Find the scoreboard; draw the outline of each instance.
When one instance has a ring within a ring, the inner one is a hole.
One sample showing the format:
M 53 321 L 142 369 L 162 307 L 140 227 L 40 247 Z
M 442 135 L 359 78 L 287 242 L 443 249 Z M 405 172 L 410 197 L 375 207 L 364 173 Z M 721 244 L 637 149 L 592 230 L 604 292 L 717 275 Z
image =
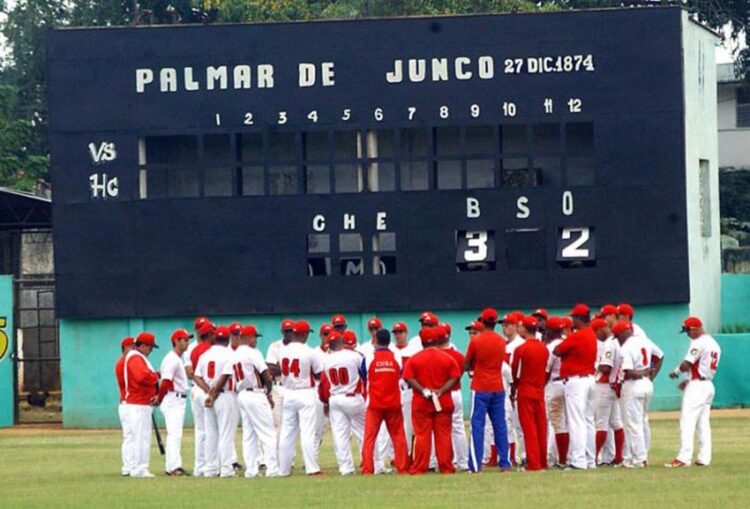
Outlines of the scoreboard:
M 59 315 L 65 318 L 242 314 L 544 306 L 617 300 L 643 304 L 689 301 L 682 43 L 682 16 L 678 7 L 549 13 L 265 24 L 52 30 L 48 38 L 48 55 L 55 252 Z

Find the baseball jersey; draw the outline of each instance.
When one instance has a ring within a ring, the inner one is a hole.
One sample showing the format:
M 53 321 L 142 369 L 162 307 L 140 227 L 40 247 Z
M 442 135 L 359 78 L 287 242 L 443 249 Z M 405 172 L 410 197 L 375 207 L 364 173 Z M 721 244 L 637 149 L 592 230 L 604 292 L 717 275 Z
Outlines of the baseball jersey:
M 562 343 L 563 339 L 559 338 L 551 341 L 547 344 L 547 348 L 550 354 L 548 358 L 547 366 L 546 370 L 549 375 L 550 380 L 554 381 L 560 378 L 560 373 L 561 359 L 557 356 L 552 353 L 557 346 Z
M 187 377 L 185 371 L 184 364 L 181 358 L 171 349 L 165 356 L 160 365 L 160 372 L 162 380 L 168 380 L 172 381 L 174 392 L 182 394 L 185 394 L 187 390 Z
M 506 357 L 506 344 L 504 338 L 493 331 L 486 330 L 470 339 L 465 358 L 472 365 L 473 375 L 470 386 L 471 390 L 482 392 L 502 392 L 504 388 L 501 367 Z
M 376 347 L 370 340 L 361 344 L 356 347 L 356 351 L 360 353 L 363 357 L 369 355 L 373 353 Z M 392 342 L 388 344 L 388 349 L 393 352 L 396 353 L 400 356 L 400 349 L 396 347 L 394 343 Z
M 234 391 L 233 368 L 232 360 L 234 352 L 228 346 L 218 345 L 213 345 L 200 357 L 195 370 L 195 375 L 200 377 L 212 390 L 223 375 L 228 375 L 228 378 L 222 390 Z
M 458 350 L 452 347 L 442 349 L 442 350 L 452 356 L 455 361 L 459 367 L 461 372 L 458 382 L 453 386 L 452 391 L 460 390 L 461 386 L 460 380 L 463 373 L 463 369 L 465 361 L 464 356 Z
M 688 352 L 683 360 L 692 364 L 691 375 L 691 380 L 700 380 L 701 378 L 707 380 L 713 380 L 716 371 L 721 357 L 721 349 L 719 345 L 711 335 L 704 334 L 691 341 Z
M 595 334 L 590 327 L 584 327 L 572 333 L 561 343 L 556 347 L 560 355 L 561 359 L 560 374 L 561 378 L 567 378 L 573 376 L 578 376 L 593 375 L 595 372 L 595 366 L 597 350 L 597 339 Z
M 546 369 L 548 358 L 550 354 L 545 345 L 538 340 L 534 339 L 532 340 L 527 340 L 515 350 L 513 357 L 512 371 L 517 389 L 517 394 L 526 398 L 540 400 L 544 400 L 544 390 L 547 376 Z
M 118 360 L 115 365 L 115 374 L 120 394 L 120 402 L 125 402 L 125 386 L 124 369 L 125 355 L 122 355 Z
M 233 353 L 233 373 L 235 385 L 238 392 L 244 390 L 260 388 L 262 387 L 260 376 L 268 367 L 260 351 L 247 345 L 240 345 Z
M 153 369 L 147 358 L 143 354 L 137 350 L 133 349 L 128 352 L 125 358 L 124 367 L 125 397 L 125 401 L 129 404 L 149 405 L 152 397 L 157 395 L 158 374 Z
M 194 349 L 200 344 L 197 339 L 189 344 L 187 350 L 183 354 L 183 362 L 185 367 L 193 367 L 191 359 L 191 355 Z
M 190 355 L 190 365 L 193 369 L 195 373 L 195 371 L 200 360 L 200 359 L 212 346 L 211 342 L 206 341 L 197 345 L 192 351 Z M 188 365 L 186 362 L 186 366 Z
M 610 336 L 603 341 L 598 341 L 597 346 L 597 357 L 596 366 L 609 366 L 611 369 L 608 376 L 598 371 L 596 381 L 599 383 L 614 383 L 617 379 L 617 373 L 615 368 L 615 364 L 619 351 L 619 342 L 614 336 Z
M 620 367 L 618 376 L 620 380 L 625 380 L 624 376 L 626 370 L 642 370 L 650 367 L 651 363 L 651 350 L 648 343 L 645 338 L 641 336 L 632 335 L 621 345 L 620 354 Z
M 294 390 L 314 388 L 316 384 L 314 375 L 321 373 L 322 369 L 322 356 L 306 344 L 293 341 L 280 347 L 279 352 L 282 385 L 287 389 Z
M 505 387 L 509 387 L 513 384 L 513 380 L 512 371 L 510 366 L 507 362 L 503 361 L 501 370 L 503 383 Z
M 451 355 L 442 350 L 435 348 L 428 348 L 411 357 L 404 370 L 403 379 L 415 379 L 425 388 L 433 390 L 439 389 L 451 378 L 461 377 L 461 370 Z M 431 412 L 435 410 L 433 402 L 425 398 L 422 394 L 415 391 L 412 403 L 412 410 L 418 410 Z M 443 412 L 452 411 L 454 407 L 450 390 L 441 395 L 439 401 Z
M 400 385 L 402 364 L 399 356 L 387 348 L 378 347 L 370 354 L 364 357 L 362 364 L 363 368 L 362 372 L 364 376 L 368 394 L 368 408 L 384 410 L 401 408 L 401 393 L 399 389 Z
M 280 357 L 279 355 L 280 349 L 283 345 L 283 340 L 280 339 L 271 343 L 268 348 L 265 360 L 266 364 L 280 364 Z
M 518 335 L 511 340 L 506 340 L 506 350 L 505 348 L 506 362 L 512 366 L 513 360 L 513 354 L 517 348 L 521 346 L 526 340 Z
M 362 366 L 363 355 L 355 351 L 347 349 L 343 349 L 329 353 L 323 360 L 323 373 L 329 385 L 329 393 L 331 396 L 340 395 L 353 395 L 361 393 L 360 370 Z
M 664 353 L 650 338 L 645 332 L 642 327 L 635 323 L 631 322 L 631 326 L 633 331 L 633 335 L 639 336 L 645 339 L 651 349 L 651 356 L 660 359 L 664 358 Z

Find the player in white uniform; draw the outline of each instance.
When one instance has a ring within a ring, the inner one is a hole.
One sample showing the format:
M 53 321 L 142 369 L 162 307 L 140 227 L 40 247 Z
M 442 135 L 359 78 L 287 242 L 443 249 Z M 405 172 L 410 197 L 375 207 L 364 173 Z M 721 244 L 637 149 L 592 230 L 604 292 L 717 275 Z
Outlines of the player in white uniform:
M 324 357 L 319 395 L 330 421 L 334 444 L 340 475 L 354 475 L 355 466 L 351 451 L 351 436 L 356 437 L 358 449 L 361 453 L 364 430 L 365 408 L 360 372 L 362 366 L 363 356 L 354 349 L 344 348 L 344 336 L 336 332 L 329 334 L 328 344 L 331 352 Z
M 246 465 L 245 478 L 256 478 L 259 472 L 258 467 L 261 461 L 266 467 L 265 477 L 279 476 L 278 461 L 277 438 L 272 415 L 272 377 L 260 351 L 256 347 L 259 334 L 253 325 L 248 325 L 241 328 L 240 343 L 233 355 L 234 366 L 233 371 L 243 429 L 243 457 Z
M 291 342 L 281 347 L 279 353 L 281 365 L 281 379 L 285 391 L 279 445 L 279 471 L 282 476 L 290 476 L 295 451 L 296 437 L 299 430 L 305 470 L 308 475 L 320 475 L 320 469 L 315 457 L 315 403 L 317 396 L 315 389 L 315 380 L 320 377 L 322 366 L 320 356 L 305 343 L 311 329 L 307 321 L 301 320 L 293 325 L 294 338 Z
M 194 382 L 190 390 L 190 401 L 194 427 L 194 443 L 195 459 L 193 476 L 199 477 L 203 475 L 205 468 L 205 412 L 204 401 L 207 394 Z M 195 332 L 197 340 L 189 345 L 184 355 L 184 366 L 188 380 L 194 380 L 194 371 L 198 363 L 193 362 L 194 358 L 199 359 L 202 354 L 196 356 L 196 351 L 203 352 L 213 343 L 215 327 L 206 317 L 198 317 L 195 321 Z
M 315 439 L 316 449 L 315 456 L 317 461 L 319 457 L 320 447 L 321 447 L 326 426 L 328 420 L 325 414 L 324 406 L 320 399 L 316 399 L 316 408 Z M 320 356 L 321 364 L 328 354 L 328 346 L 327 337 L 334 330 L 331 324 L 323 324 L 320 328 L 319 334 L 320 340 L 319 346 L 312 349 Z M 316 390 L 320 389 L 320 380 L 316 380 Z
M 551 353 L 562 342 L 565 324 L 564 320 L 558 317 L 549 317 L 546 323 L 546 345 L 550 353 L 547 364 L 548 382 L 545 388 L 545 397 L 548 419 L 551 429 L 548 451 L 548 461 L 549 465 L 565 466 L 567 462 L 567 454 L 569 443 L 565 405 L 564 384 L 560 377 L 561 358 Z
M 183 432 L 187 393 L 187 378 L 182 357 L 188 346 L 188 340 L 194 336 L 184 329 L 178 329 L 173 332 L 171 339 L 174 348 L 166 354 L 162 361 L 159 369 L 161 380 L 159 395 L 160 409 L 164 417 L 167 431 L 166 440 L 165 473 L 170 476 L 183 476 L 188 474 L 182 467 L 181 444 Z
M 512 465 L 514 466 L 523 461 L 524 456 L 523 447 L 523 436 L 519 418 L 515 401 L 509 395 L 505 400 L 510 402 L 512 406 L 510 414 L 512 425 L 508 427 L 508 436 L 510 460 Z M 503 317 L 502 322 L 502 326 L 503 334 L 506 339 L 506 362 L 511 367 L 513 359 L 513 354 L 518 347 L 525 343 L 525 339 L 520 336 L 517 331 L 517 327 L 523 317 L 522 313 L 515 311 Z M 506 406 L 506 416 L 508 415 Z
M 712 441 L 710 423 L 710 411 L 715 392 L 713 380 L 721 358 L 721 348 L 714 338 L 704 332 L 702 321 L 696 317 L 688 317 L 683 323 L 682 332 L 686 332 L 691 341 L 686 355 L 680 365 L 670 373 L 670 378 L 677 378 L 683 373 L 689 375 L 689 379 L 681 381 L 681 387 L 684 391 L 682 401 L 680 419 L 680 448 L 676 458 L 665 466 L 672 468 L 689 466 L 692 461 L 694 436 L 697 428 L 698 438 L 698 449 L 695 465 L 700 466 L 709 466 L 712 458 Z
M 233 351 L 228 347 L 230 334 L 229 327 L 221 326 L 216 328 L 214 344 L 206 353 L 202 355 L 195 370 L 194 381 L 207 395 L 204 401 L 205 411 L 206 439 L 205 453 L 206 457 L 205 477 L 235 477 L 232 461 L 235 453 L 233 445 L 233 435 L 236 431 L 236 425 L 234 421 L 233 398 L 226 393 L 234 391 L 233 380 Z
M 273 378 L 273 383 L 272 398 L 275 403 L 272 412 L 275 427 L 278 435 L 280 429 L 282 412 L 284 397 L 284 388 L 281 382 L 281 377 L 280 358 L 279 353 L 282 346 L 287 344 L 292 340 L 293 336 L 292 329 L 295 321 L 288 319 L 284 319 L 281 323 L 282 338 L 271 343 L 268 348 L 265 361 Z
M 650 378 L 651 370 L 651 351 L 647 342 L 640 336 L 634 335 L 629 323 L 619 320 L 614 326 L 612 331 L 621 346 L 617 370 L 622 383 L 621 400 L 622 414 L 624 422 L 626 446 L 623 455 L 623 466 L 630 468 L 642 468 L 647 466 L 648 456 L 648 449 L 644 429 L 649 403 L 653 393 L 653 384 Z
M 612 466 L 618 466 L 622 465 L 622 454 L 624 442 L 624 432 L 619 401 L 613 385 L 617 383 L 618 372 L 614 369 L 618 362 L 619 350 L 619 342 L 612 335 L 605 319 L 598 318 L 591 321 L 591 327 L 597 336 L 597 354 L 595 382 L 596 401 L 595 410 L 596 432 L 596 456 L 602 455 L 601 464 L 610 462 L 608 458 L 604 461 L 605 451 L 601 450 L 607 442 L 610 430 L 614 432 L 614 446 L 615 450 L 612 459 Z

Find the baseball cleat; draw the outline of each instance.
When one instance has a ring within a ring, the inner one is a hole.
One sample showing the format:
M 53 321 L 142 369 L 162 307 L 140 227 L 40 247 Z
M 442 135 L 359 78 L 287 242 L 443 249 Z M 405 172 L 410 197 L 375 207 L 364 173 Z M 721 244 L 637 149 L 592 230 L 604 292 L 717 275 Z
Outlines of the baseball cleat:
M 240 463 L 236 462 L 232 464 L 232 468 L 236 471 L 243 470 L 244 468 Z
M 664 464 L 665 467 L 670 468 L 679 468 L 689 466 L 689 465 L 675 458 L 672 462 Z
M 695 466 L 702 467 L 708 467 L 709 465 L 704 463 L 698 462 L 697 463 L 696 461 Z
M 322 471 L 312 473 L 306 475 L 311 476 L 325 476 L 328 474 Z

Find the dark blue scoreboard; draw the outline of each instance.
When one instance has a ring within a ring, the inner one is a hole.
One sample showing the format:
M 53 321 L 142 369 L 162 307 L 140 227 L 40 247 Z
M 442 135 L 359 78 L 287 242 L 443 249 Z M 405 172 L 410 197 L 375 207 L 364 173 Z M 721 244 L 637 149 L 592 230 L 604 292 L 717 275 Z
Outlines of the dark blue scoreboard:
M 59 314 L 66 318 L 273 313 L 548 306 L 620 300 L 641 304 L 689 301 L 681 13 L 676 7 L 553 13 L 245 25 L 64 29 L 49 33 L 48 54 L 55 254 Z

